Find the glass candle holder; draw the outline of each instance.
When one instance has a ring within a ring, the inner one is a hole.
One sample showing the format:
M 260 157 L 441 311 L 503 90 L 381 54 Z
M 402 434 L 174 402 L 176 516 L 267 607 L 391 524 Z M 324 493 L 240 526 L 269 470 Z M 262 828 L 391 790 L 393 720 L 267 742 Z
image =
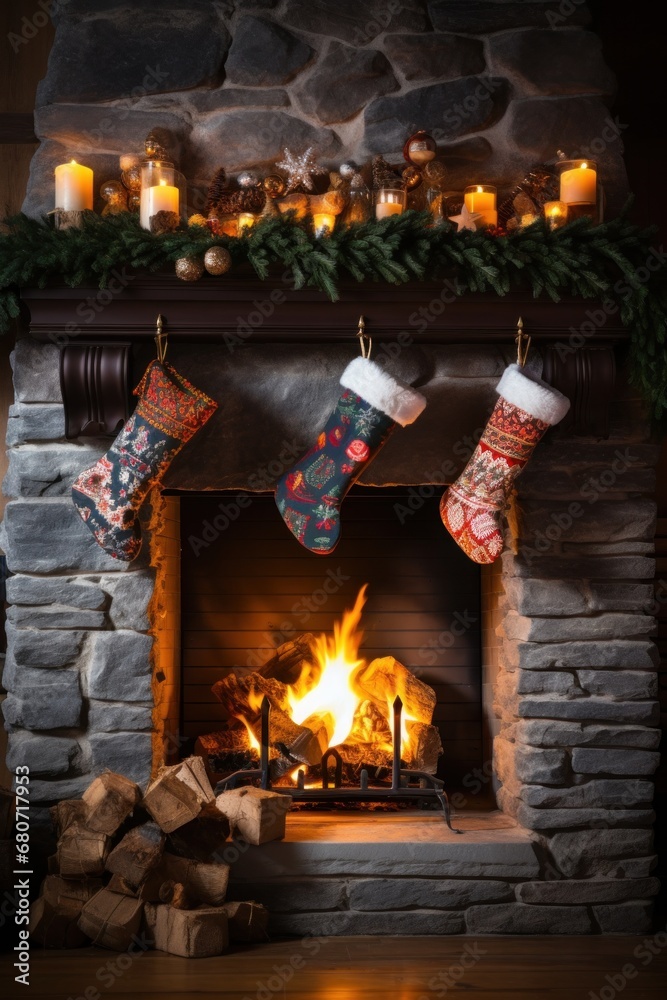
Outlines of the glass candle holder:
M 254 225 L 256 221 L 256 217 L 253 213 L 247 212 L 240 212 L 238 215 L 238 234 L 241 235 L 247 230 L 251 229 Z
M 319 238 L 331 235 L 335 226 L 336 218 L 332 213 L 315 213 L 313 216 L 313 225 L 315 236 Z
M 598 193 L 597 188 L 597 165 L 595 161 L 588 159 L 575 159 L 557 161 L 557 166 L 560 177 L 560 201 L 567 205 L 569 217 L 573 219 L 581 216 L 585 216 L 597 220 Z
M 361 185 L 350 189 L 348 204 L 343 213 L 342 219 L 343 225 L 349 225 L 355 223 L 362 223 L 368 221 L 372 214 L 372 201 L 370 191 L 366 185 Z
M 568 220 L 568 205 L 561 201 L 549 201 L 544 204 L 543 208 L 544 216 L 550 228 L 555 229 L 565 225 Z
M 380 220 L 392 215 L 402 214 L 406 206 L 407 193 L 404 189 L 392 188 L 381 188 L 376 192 L 375 203 L 375 211 L 376 219 Z
M 497 191 L 494 185 L 472 185 L 465 188 L 464 195 L 464 202 L 469 212 L 481 215 L 483 225 L 490 226 L 496 226 L 498 221 L 497 208 Z
M 172 162 L 162 160 L 147 160 L 141 166 L 140 225 L 144 228 L 150 230 L 150 218 L 160 212 L 168 212 L 176 215 L 180 220 L 185 209 L 185 179 L 175 168 Z

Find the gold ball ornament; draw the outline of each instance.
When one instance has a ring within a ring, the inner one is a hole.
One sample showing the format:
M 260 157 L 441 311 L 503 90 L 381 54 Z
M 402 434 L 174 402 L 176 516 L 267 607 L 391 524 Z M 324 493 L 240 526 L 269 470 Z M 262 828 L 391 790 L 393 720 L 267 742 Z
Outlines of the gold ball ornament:
M 220 275 L 226 273 L 231 268 L 232 260 L 230 253 L 223 247 L 219 246 L 215 246 L 207 249 L 204 259 L 204 265 L 207 272 L 212 275 Z
M 284 196 L 286 188 L 286 181 L 280 176 L 276 174 L 270 174 L 263 180 L 262 185 L 265 192 L 268 197 L 273 199 Z
M 408 165 L 402 172 L 402 177 L 406 186 L 406 190 L 411 191 L 418 187 L 422 182 L 422 173 L 415 165 Z
M 202 277 L 204 270 L 204 263 L 200 258 L 185 257 L 177 260 L 175 266 L 175 271 L 178 278 L 184 281 L 195 281 Z

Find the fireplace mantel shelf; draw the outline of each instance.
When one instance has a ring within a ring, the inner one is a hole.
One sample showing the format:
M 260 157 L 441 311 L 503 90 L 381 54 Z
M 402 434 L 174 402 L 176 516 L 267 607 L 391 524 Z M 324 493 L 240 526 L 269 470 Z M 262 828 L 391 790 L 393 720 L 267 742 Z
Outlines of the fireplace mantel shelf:
M 341 280 L 339 301 L 332 303 L 324 293 L 312 288 L 295 290 L 276 273 L 275 279 L 260 280 L 250 269 L 238 268 L 232 275 L 213 277 L 206 275 L 196 283 L 181 282 L 171 272 L 137 276 L 121 275 L 115 288 L 108 292 L 92 287 L 69 287 L 53 284 L 41 289 L 23 289 L 22 297 L 29 310 L 31 330 L 35 337 L 52 340 L 62 334 L 78 339 L 113 338 L 138 340 L 154 336 L 157 315 L 162 312 L 169 335 L 179 339 L 219 339 L 247 323 L 254 342 L 327 342 L 345 340 L 355 333 L 360 313 L 364 314 L 369 332 L 376 339 L 394 339 L 403 332 L 414 338 L 414 343 L 507 342 L 513 337 L 519 315 L 523 316 L 525 329 L 541 342 L 559 341 L 584 324 L 585 339 L 608 344 L 628 338 L 617 316 L 607 316 L 602 329 L 587 334 L 591 324 L 588 312 L 599 308 L 597 301 L 566 297 L 555 303 L 546 297 L 535 299 L 530 292 L 513 291 L 504 296 L 488 293 L 471 293 L 456 299 L 446 281 L 414 281 L 399 285 Z
M 133 346 L 154 338 L 158 314 L 162 314 L 169 337 L 176 341 L 235 344 L 298 343 L 322 344 L 348 341 L 355 336 L 361 313 L 375 343 L 397 341 L 402 347 L 432 344 L 512 345 L 519 317 L 543 355 L 545 377 L 571 399 L 573 427 L 579 433 L 605 436 L 608 432 L 608 405 L 615 379 L 615 346 L 629 338 L 617 315 L 606 316 L 597 301 L 567 297 L 556 303 L 545 297 L 535 299 L 530 292 L 514 291 L 503 297 L 493 294 L 469 294 L 456 299 L 447 282 L 425 281 L 402 284 L 340 282 L 340 300 L 333 304 L 323 292 L 310 288 L 294 290 L 279 273 L 263 282 L 250 269 L 240 268 L 224 277 L 205 276 L 195 284 L 181 282 L 171 273 L 134 276 L 120 273 L 117 285 L 108 291 L 52 284 L 42 289 L 24 289 L 21 296 L 29 312 L 31 335 L 61 347 L 61 379 L 69 437 L 114 433 L 120 422 L 131 412 L 130 361 Z

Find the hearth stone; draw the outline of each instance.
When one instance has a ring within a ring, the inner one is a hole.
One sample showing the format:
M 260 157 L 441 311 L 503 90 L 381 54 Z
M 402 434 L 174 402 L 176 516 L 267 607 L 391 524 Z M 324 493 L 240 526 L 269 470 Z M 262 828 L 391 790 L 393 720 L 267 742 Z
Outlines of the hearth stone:
M 88 674 L 88 695 L 99 700 L 122 701 L 149 701 L 151 697 L 152 683 L 150 668 L 150 655 L 153 643 L 152 637 L 135 632 L 115 630 L 108 632 L 101 632 L 90 638 L 92 646 Z
M 49 777 L 66 774 L 80 754 L 80 747 L 76 740 L 62 737 L 37 736 L 24 732 L 17 732 L 13 736 L 7 757 L 7 766 L 11 771 L 20 766 L 28 766 L 31 775 Z
M 635 858 L 652 854 L 653 838 L 652 831 L 647 829 L 598 829 L 561 832 L 556 833 L 549 841 L 549 850 L 557 866 L 565 877 L 597 876 L 624 877 L 625 873 L 623 857 L 628 854 Z
M 47 671 L 30 668 L 23 668 L 18 677 L 5 682 L 9 694 L 3 704 L 4 721 L 11 726 L 34 730 L 45 730 L 74 727 L 79 725 L 83 704 L 78 672 L 71 670 L 53 670 Z
M 585 3 L 577 3 L 568 8 L 567 15 L 560 13 L 558 0 L 528 0 L 528 2 L 498 2 L 494 0 L 428 0 L 427 9 L 435 31 L 459 30 L 467 33 L 494 32 L 516 27 L 533 25 L 554 27 L 584 25 L 590 22 L 590 13 Z
M 93 774 L 98 774 L 107 769 L 120 773 L 141 785 L 145 786 L 149 781 L 151 773 L 151 749 L 152 737 L 151 733 L 125 732 L 117 733 L 99 733 L 90 736 L 89 741 Z
M 308 63 L 314 51 L 297 37 L 277 24 L 264 18 L 247 15 L 241 18 L 236 27 L 233 41 L 225 65 L 226 78 L 233 84 L 244 86 L 270 86 L 288 83 Z
M 572 904 L 605 903 L 622 901 L 628 899 L 640 899 L 644 896 L 650 897 L 657 893 L 660 883 L 655 877 L 644 879 L 629 879 L 612 881 L 596 880 L 578 880 L 526 883 L 517 888 L 517 898 L 524 903 Z

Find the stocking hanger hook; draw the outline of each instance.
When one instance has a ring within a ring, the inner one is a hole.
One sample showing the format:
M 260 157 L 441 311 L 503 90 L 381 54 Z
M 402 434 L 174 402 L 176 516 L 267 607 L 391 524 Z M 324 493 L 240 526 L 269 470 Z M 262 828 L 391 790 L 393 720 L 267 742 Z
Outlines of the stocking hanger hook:
M 522 317 L 519 317 L 517 325 L 517 334 L 515 340 L 517 347 L 517 364 L 521 367 L 525 366 L 529 353 L 531 342 L 531 336 L 524 333 L 524 325 Z
M 155 342 L 157 350 L 157 357 L 160 363 L 164 363 L 166 357 L 168 344 L 168 335 L 163 329 L 164 320 L 160 313 L 157 318 Z
M 370 359 L 372 347 L 372 339 L 365 331 L 365 320 L 363 314 L 359 318 L 357 336 L 359 339 L 360 344 L 361 356 L 366 359 Z

